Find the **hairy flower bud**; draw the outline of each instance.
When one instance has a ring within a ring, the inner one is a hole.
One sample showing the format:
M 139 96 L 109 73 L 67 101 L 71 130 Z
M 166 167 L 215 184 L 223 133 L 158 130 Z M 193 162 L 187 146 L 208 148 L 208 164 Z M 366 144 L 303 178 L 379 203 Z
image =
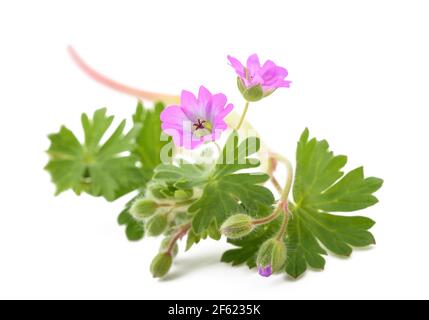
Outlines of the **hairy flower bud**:
M 228 218 L 222 225 L 220 229 L 221 233 L 229 238 L 234 239 L 243 237 L 247 235 L 254 229 L 254 225 L 252 223 L 252 219 L 249 215 L 243 214 L 237 214 Z
M 283 266 L 286 260 L 286 246 L 283 241 L 272 238 L 264 242 L 261 246 L 259 250 L 256 263 L 257 263 L 258 271 L 261 276 L 267 277 L 276 272 L 280 270 Z
M 157 203 L 152 200 L 146 199 L 140 199 L 136 201 L 135 201 L 130 210 L 131 215 L 138 220 L 147 218 L 153 215 L 156 211 L 158 206 Z
M 179 189 L 174 192 L 174 195 L 175 199 L 180 200 L 186 200 L 192 197 L 193 194 L 193 190 L 191 189 L 187 190 L 183 190 Z
M 160 250 L 160 252 L 166 251 L 171 240 L 171 238 L 166 238 L 162 240 L 159 250 Z M 178 253 L 179 248 L 177 243 L 176 242 L 171 253 L 174 258 Z
M 149 236 L 158 236 L 162 234 L 164 232 L 167 227 L 168 222 L 167 218 L 165 214 L 157 214 L 148 221 L 146 225 L 147 232 Z
M 153 197 L 157 198 L 158 199 L 166 199 L 167 197 L 164 192 L 165 187 L 163 186 L 155 185 L 150 187 L 149 190 Z
M 163 252 L 162 252 L 155 256 L 155 257 L 152 261 L 150 268 L 151 274 L 152 272 L 153 277 L 158 278 L 165 276 L 168 272 L 171 267 L 172 263 L 172 257 L 169 253 Z

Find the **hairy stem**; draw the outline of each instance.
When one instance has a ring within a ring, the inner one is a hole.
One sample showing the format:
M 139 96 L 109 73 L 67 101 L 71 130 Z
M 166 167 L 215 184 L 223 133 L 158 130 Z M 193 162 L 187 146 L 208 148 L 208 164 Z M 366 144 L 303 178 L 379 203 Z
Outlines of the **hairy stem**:
M 286 202 L 287 205 L 287 203 L 289 194 L 291 189 L 293 178 L 293 168 L 291 163 L 287 158 L 282 156 L 278 154 L 273 154 L 273 157 L 278 161 L 284 164 L 286 168 L 287 172 L 287 180 L 284 188 L 281 194 L 280 201 L 282 202 Z
M 285 216 L 283 223 L 278 236 L 280 238 L 283 236 L 286 230 L 286 227 L 288 220 L 289 213 L 288 208 L 288 199 L 292 184 L 293 178 L 293 168 L 289 160 L 282 156 L 277 154 L 273 154 L 272 157 L 275 160 L 284 164 L 287 170 L 287 179 L 284 187 L 281 191 L 279 203 L 273 213 L 269 216 L 258 219 L 253 220 L 253 224 L 256 225 L 265 224 L 270 222 L 274 220 L 283 212 Z M 275 169 L 275 165 L 274 168 L 270 168 L 273 170 Z
M 197 199 L 198 198 L 194 198 L 192 199 L 187 200 L 180 202 L 178 202 L 174 204 L 174 208 L 177 208 L 189 205 L 196 201 Z
M 281 240 L 284 236 L 286 232 L 289 219 L 289 211 L 287 202 L 285 202 L 283 207 L 284 217 L 282 224 L 278 233 L 276 237 L 277 240 Z
M 293 178 L 293 168 L 289 160 L 281 155 L 275 154 L 275 159 L 280 162 L 284 164 L 287 170 L 287 176 L 288 174 L 287 180 L 285 186 L 281 195 L 279 206 L 281 206 L 284 214 L 284 217 L 282 225 L 277 236 L 278 241 L 283 238 L 286 232 L 289 218 L 288 199 L 292 184 Z
M 249 103 L 247 100 L 242 114 L 238 124 L 236 128 L 237 132 L 241 127 L 242 125 L 245 120 L 245 118 L 249 108 Z
M 280 195 L 282 192 L 282 188 L 280 184 L 274 175 L 274 173 L 277 167 L 277 161 L 274 156 L 270 156 L 268 162 L 268 167 L 267 172 L 270 177 L 270 180 L 272 184 L 275 188 Z
M 253 225 L 260 225 L 268 223 L 274 220 L 278 217 L 281 212 L 281 207 L 280 202 L 279 204 L 273 212 L 273 213 L 265 217 L 257 219 L 253 219 L 252 222 Z
M 172 252 L 177 241 L 187 234 L 191 227 L 191 223 L 188 223 L 179 228 L 179 229 L 174 235 L 170 241 L 167 247 L 166 252 L 171 255 Z

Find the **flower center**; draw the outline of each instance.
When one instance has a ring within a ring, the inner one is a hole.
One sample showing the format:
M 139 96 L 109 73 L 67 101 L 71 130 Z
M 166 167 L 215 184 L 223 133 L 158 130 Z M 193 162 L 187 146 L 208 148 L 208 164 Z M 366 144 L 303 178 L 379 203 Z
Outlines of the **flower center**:
M 212 126 L 210 122 L 205 120 L 200 119 L 196 119 L 198 120 L 194 123 L 193 122 L 192 130 L 193 134 L 197 137 L 200 138 L 204 136 L 209 135 L 212 133 Z
M 195 130 L 196 131 L 200 129 L 205 129 L 205 125 L 204 125 L 207 121 L 199 119 L 197 119 L 197 122 L 193 124 L 193 126 Z

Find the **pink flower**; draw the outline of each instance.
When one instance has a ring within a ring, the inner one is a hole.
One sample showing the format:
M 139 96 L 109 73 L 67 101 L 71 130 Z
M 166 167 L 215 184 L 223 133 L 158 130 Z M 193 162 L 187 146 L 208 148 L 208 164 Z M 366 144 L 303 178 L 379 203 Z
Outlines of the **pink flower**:
M 173 141 L 178 146 L 193 149 L 208 141 L 214 141 L 220 138 L 222 132 L 228 128 L 227 124 L 225 123 L 224 118 L 230 113 L 233 108 L 233 104 L 227 104 L 227 99 L 225 95 L 220 93 L 212 95 L 203 85 L 199 90 L 198 99 L 190 92 L 183 90 L 181 96 L 181 102 L 179 106 L 175 105 L 169 106 L 161 113 L 162 128 L 165 133 L 173 137 Z
M 289 72 L 284 68 L 278 66 L 270 60 L 268 60 L 261 66 L 258 56 L 255 53 L 248 58 L 246 66 L 245 68 L 241 62 L 232 56 L 228 56 L 228 59 L 238 75 L 239 85 L 240 90 L 247 100 L 247 98 L 244 91 L 249 91 L 251 96 L 249 101 L 255 101 L 259 100 L 275 91 L 277 89 L 283 87 L 289 87 L 291 82 L 292 81 L 285 80 Z M 250 91 L 253 87 L 253 92 Z

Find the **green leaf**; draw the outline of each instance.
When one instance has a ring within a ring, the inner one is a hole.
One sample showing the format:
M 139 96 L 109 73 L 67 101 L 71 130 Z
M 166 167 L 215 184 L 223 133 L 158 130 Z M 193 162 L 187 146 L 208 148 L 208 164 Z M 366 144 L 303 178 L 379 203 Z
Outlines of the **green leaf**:
M 238 134 L 235 130 L 229 137 L 217 162 L 214 174 L 214 177 L 221 177 L 241 170 L 259 167 L 260 161 L 256 158 L 251 158 L 250 156 L 258 152 L 260 148 L 260 139 L 256 137 L 250 137 L 239 143 L 239 138 Z
M 374 177 L 364 178 L 363 167 L 356 168 L 343 177 L 343 173 L 341 170 L 347 162 L 347 156 L 334 156 L 325 140 L 319 141 L 313 138 L 309 140 L 309 132 L 307 128 L 303 133 L 297 147 L 297 163 L 295 179 L 293 190 L 294 199 L 298 206 L 303 203 L 311 203 L 312 206 L 322 210 L 337 211 L 348 212 L 363 209 L 377 203 L 377 198 L 371 194 L 382 186 L 383 180 Z
M 134 125 L 140 125 L 141 129 L 137 135 L 136 140 L 136 148 L 134 149 L 134 153 L 140 160 L 145 170 L 151 172 L 161 163 L 161 151 L 165 145 L 172 140 L 170 138 L 162 134 L 160 115 L 164 108 L 164 104 L 160 103 L 155 104 L 154 109 L 145 109 L 140 101 L 133 117 Z
M 136 189 L 145 182 L 144 174 L 136 165 L 138 159 L 129 153 L 134 149 L 134 140 L 140 129 L 140 125 L 134 126 L 128 133 L 124 134 L 125 121 L 121 122 L 111 135 L 103 142 L 106 132 L 110 127 L 113 121 L 113 116 L 106 116 L 106 109 L 102 108 L 96 111 L 91 119 L 84 113 L 81 118 L 84 134 L 84 142 L 80 143 L 72 131 L 63 126 L 58 133 L 49 135 L 51 144 L 47 152 L 51 158 L 45 168 L 51 175 L 53 181 L 57 186 L 56 195 L 71 188 L 77 194 L 85 192 L 94 196 L 102 196 L 110 202 Z
M 195 234 L 193 230 L 191 230 L 188 232 L 186 246 L 185 251 L 187 251 L 194 245 L 199 243 L 201 239 L 201 237 Z
M 352 252 L 352 247 L 363 247 L 376 243 L 373 236 L 368 230 L 376 223 L 369 218 L 357 216 L 341 216 L 329 214 L 325 211 L 335 211 L 348 212 L 363 209 L 375 204 L 379 200 L 372 194 L 382 186 L 383 180 L 372 177 L 365 179 L 362 166 L 345 174 L 341 171 L 347 161 L 346 156 L 335 156 L 329 149 L 328 143 L 324 140 L 309 139 L 309 132 L 306 128 L 300 139 L 297 148 L 297 164 L 293 191 L 295 206 L 291 206 L 292 216 L 289 222 L 287 235 L 288 257 L 286 264 L 286 272 L 293 277 L 298 277 L 305 272 L 308 266 L 317 269 L 324 269 L 325 261 L 322 256 L 327 254 L 326 249 L 340 256 L 349 256 Z
M 375 222 L 368 218 L 360 216 L 341 216 L 331 214 L 325 211 L 338 212 L 349 212 L 366 208 L 377 203 L 377 198 L 372 194 L 382 186 L 383 180 L 373 177 L 365 178 L 362 167 L 352 170 L 346 175 L 341 171 L 347 161 L 346 156 L 335 156 L 329 149 L 328 143 L 324 140 L 309 139 L 309 133 L 306 129 L 299 140 L 297 150 L 297 163 L 293 190 L 294 202 L 289 205 L 291 213 L 288 224 L 285 240 L 288 251 L 285 270 L 289 275 L 296 278 L 303 274 L 309 267 L 316 269 L 324 269 L 325 265 L 324 255 L 329 251 L 340 256 L 348 256 L 352 253 L 353 247 L 364 247 L 375 243 L 375 239 L 369 231 Z M 255 267 L 255 256 L 261 243 L 272 236 L 278 228 L 278 222 L 274 222 L 266 226 L 257 228 L 255 232 L 249 236 L 239 240 L 228 241 L 239 247 L 225 252 L 222 261 L 229 262 L 234 265 L 244 263 L 251 267 Z
M 325 250 L 319 245 L 319 243 L 313 234 L 307 229 L 303 225 L 298 216 L 292 216 L 288 223 L 286 244 L 287 246 L 288 254 L 286 262 L 286 269 L 287 273 L 294 277 L 298 277 L 301 274 L 306 271 L 308 265 L 315 269 L 324 269 L 325 264 L 325 260 L 321 255 L 327 254 Z
M 194 245 L 199 243 L 201 239 L 207 239 L 208 237 L 212 239 L 217 241 L 221 239 L 221 235 L 215 223 L 211 223 L 207 230 L 198 235 L 192 230 L 189 231 L 187 237 L 186 247 L 185 251 L 187 251 Z
M 233 132 L 228 139 L 220 157 L 216 162 L 215 167 L 205 164 L 192 164 L 182 161 L 179 165 L 165 164 L 159 165 L 155 170 L 154 179 L 162 182 L 173 183 L 176 188 L 190 188 L 204 185 L 210 180 L 216 179 L 241 170 L 258 167 L 260 163 L 258 159 L 248 157 L 258 151 L 260 147 L 260 139 L 255 137 L 245 139 L 242 143 L 238 144 L 239 137 L 237 133 Z
M 196 186 L 200 186 L 206 183 L 209 178 L 210 170 L 207 166 L 203 165 L 191 164 L 183 162 L 178 166 L 167 164 L 162 164 L 155 168 L 154 179 L 160 182 L 171 184 L 175 187 L 181 189 L 192 188 Z
M 230 136 L 220 157 L 203 190 L 202 197 L 190 206 L 189 212 L 194 214 L 193 221 L 193 229 L 198 235 L 208 228 L 211 223 L 215 223 L 218 226 L 231 215 L 238 213 L 243 212 L 243 207 L 250 212 L 258 210 L 260 206 L 270 206 L 274 203 L 274 198 L 270 190 L 261 185 L 269 179 L 269 175 L 258 173 L 235 173 L 244 169 L 253 168 L 259 165 L 259 161 L 248 157 L 259 150 L 259 140 L 255 138 L 248 138 L 238 145 L 238 134 L 234 131 Z
M 189 208 L 189 212 L 195 213 L 193 220 L 193 229 L 198 233 L 204 231 L 213 220 L 218 226 L 231 215 L 244 212 L 241 204 L 250 211 L 256 211 L 260 205 L 269 206 L 274 202 L 274 198 L 270 190 L 261 185 L 269 179 L 269 175 L 256 173 L 254 174 L 236 174 L 224 176 L 208 183 L 204 189 L 202 197 L 198 200 Z

